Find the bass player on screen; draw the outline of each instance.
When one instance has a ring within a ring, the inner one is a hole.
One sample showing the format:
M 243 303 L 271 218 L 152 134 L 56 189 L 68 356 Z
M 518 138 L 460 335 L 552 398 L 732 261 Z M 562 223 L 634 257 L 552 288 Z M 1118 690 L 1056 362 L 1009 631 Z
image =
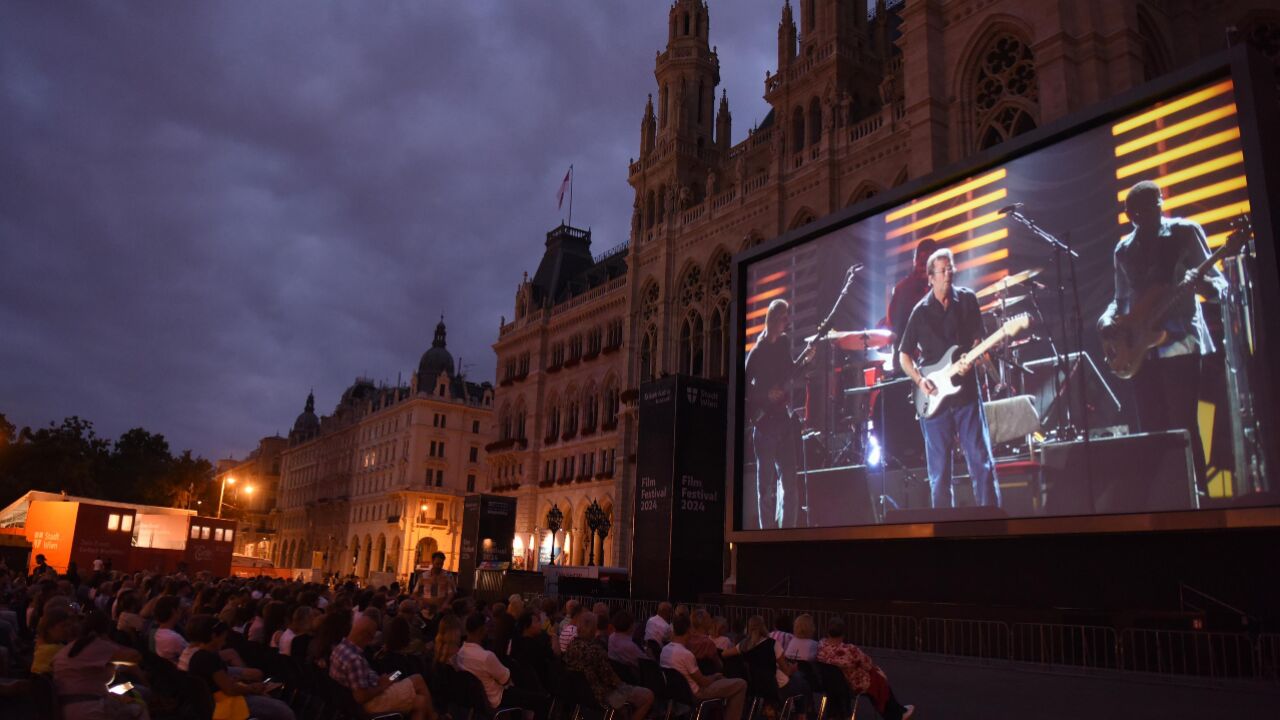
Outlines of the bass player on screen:
M 975 504 L 981 506 L 1000 506 L 1000 493 L 995 481 L 994 461 L 987 424 L 975 375 L 968 372 L 972 365 L 966 354 L 951 364 L 959 378 L 957 392 L 945 399 L 931 415 L 921 414 L 920 422 L 924 440 L 933 508 L 954 507 L 952 480 L 953 451 L 957 440 L 965 456 L 972 483 Z M 932 253 L 927 263 L 930 291 L 912 310 L 901 337 L 898 359 L 905 374 L 913 380 L 922 394 L 938 395 L 938 387 L 921 369 L 951 362 L 951 358 L 944 357 L 953 348 L 967 350 L 982 342 L 984 331 L 978 299 L 972 290 L 954 285 L 954 255 L 944 247 Z M 922 363 L 917 365 L 917 353 Z
M 1198 488 L 1205 492 L 1205 461 L 1197 420 L 1202 356 L 1212 353 L 1215 348 L 1197 299 L 1190 291 L 1175 297 L 1179 284 L 1194 285 L 1197 292 L 1217 300 L 1228 285 L 1219 271 L 1210 265 L 1201 280 L 1196 269 L 1209 255 L 1205 234 L 1200 224 L 1186 219 L 1163 217 L 1161 188 L 1152 181 L 1140 181 L 1129 189 L 1125 199 L 1125 209 L 1135 229 L 1119 241 L 1114 251 L 1115 297 L 1097 323 L 1105 347 L 1123 344 L 1126 325 L 1144 310 L 1160 302 L 1164 294 L 1174 302 L 1163 318 L 1150 318 L 1160 327 L 1161 342 L 1138 356 L 1129 371 L 1117 370 L 1117 374 L 1132 380 L 1140 431 L 1186 430 L 1190 435 Z M 1108 358 L 1114 369 L 1119 365 Z
M 756 462 L 757 519 L 760 528 L 798 527 L 801 495 L 796 476 L 796 445 L 799 440 L 800 429 L 788 406 L 788 386 L 798 371 L 814 357 L 814 348 L 808 347 L 796 361 L 790 357 L 790 341 L 786 331 L 789 324 L 789 304 L 784 300 L 775 298 L 766 311 L 765 324 L 745 362 L 747 389 L 747 418 L 753 422 L 753 444 Z

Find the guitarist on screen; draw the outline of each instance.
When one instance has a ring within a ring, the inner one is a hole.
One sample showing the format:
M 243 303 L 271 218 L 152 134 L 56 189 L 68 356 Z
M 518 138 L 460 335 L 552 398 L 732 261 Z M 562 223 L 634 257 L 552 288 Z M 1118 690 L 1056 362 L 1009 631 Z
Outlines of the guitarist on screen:
M 952 483 L 952 456 L 957 439 L 966 459 L 972 484 L 975 503 L 980 506 L 1000 506 L 1000 491 L 995 482 L 994 462 L 987 424 L 975 377 L 966 358 L 962 357 L 956 363 L 961 389 L 942 403 L 933 415 L 919 418 L 924 439 L 933 508 L 954 507 Z M 916 361 L 918 354 L 924 366 L 932 366 L 943 360 L 943 355 L 951 348 L 970 349 L 980 342 L 985 334 L 977 297 L 971 289 L 954 286 L 954 258 L 951 250 L 944 248 L 931 253 L 927 263 L 930 292 L 914 306 L 903 330 L 899 347 L 899 361 L 905 374 L 913 380 L 921 392 L 932 395 L 939 392 L 933 381 L 923 375 Z
M 1184 282 L 1195 285 L 1196 292 L 1217 300 L 1226 288 L 1226 280 L 1216 268 L 1209 266 L 1201 280 L 1194 269 L 1209 256 L 1205 233 L 1200 225 L 1187 219 L 1163 217 L 1161 188 L 1153 181 L 1141 181 L 1129 189 L 1125 200 L 1126 212 L 1135 229 L 1119 241 L 1114 251 L 1115 297 L 1097 323 L 1104 340 L 1125 316 L 1137 311 L 1137 303 L 1148 294 Z M 1132 378 L 1139 428 L 1143 432 L 1185 429 L 1190 435 L 1198 487 L 1205 491 L 1205 460 L 1197 420 L 1202 356 L 1214 352 L 1214 345 L 1195 295 L 1187 291 L 1177 300 L 1159 325 L 1165 335 L 1163 343 L 1148 351 L 1139 371 Z
M 745 365 L 747 388 L 747 416 L 754 419 L 753 441 L 756 463 L 757 518 L 760 528 L 798 527 L 801 495 L 796 476 L 796 444 L 799 439 L 799 426 L 792 417 L 788 405 L 790 383 L 800 369 L 812 360 L 816 351 L 811 345 L 794 362 L 790 355 L 791 347 L 787 330 L 789 323 L 789 302 L 776 298 L 767 309 L 764 328 L 757 337 L 756 344 L 747 357 Z

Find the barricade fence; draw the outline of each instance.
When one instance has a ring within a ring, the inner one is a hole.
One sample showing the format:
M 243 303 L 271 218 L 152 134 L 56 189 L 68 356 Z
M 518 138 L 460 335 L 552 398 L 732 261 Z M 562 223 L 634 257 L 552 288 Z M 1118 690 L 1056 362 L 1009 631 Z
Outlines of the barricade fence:
M 894 650 L 987 660 L 999 660 L 1068 668 L 1124 671 L 1157 675 L 1215 680 L 1241 680 L 1280 683 L 1280 635 L 1129 628 L 1121 631 L 1105 626 L 1041 623 L 1007 623 L 1002 621 L 927 617 L 740 605 L 687 603 L 691 610 L 704 609 L 713 617 L 725 617 L 733 634 L 741 633 L 752 616 L 760 616 L 769 630 L 773 630 L 779 615 L 794 619 L 803 613 L 812 616 L 820 639 L 835 618 L 845 621 L 845 641 L 865 648 Z M 589 608 L 602 601 L 612 614 L 624 609 L 634 618 L 640 634 L 648 618 L 655 614 L 661 601 L 649 600 L 560 596 L 561 602 L 572 597 Z

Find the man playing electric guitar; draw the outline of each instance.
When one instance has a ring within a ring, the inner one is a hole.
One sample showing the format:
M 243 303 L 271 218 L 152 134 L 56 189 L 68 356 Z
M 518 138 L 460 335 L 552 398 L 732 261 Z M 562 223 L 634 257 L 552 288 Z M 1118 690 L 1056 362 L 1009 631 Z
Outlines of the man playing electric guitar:
M 944 401 L 931 416 L 921 416 L 920 423 L 924 439 L 933 508 L 954 507 L 952 484 L 952 456 L 957 439 L 965 456 L 972 484 L 975 503 L 980 506 L 1000 506 L 1000 493 L 995 481 L 994 462 L 986 419 L 974 374 L 969 372 L 969 360 L 964 355 L 956 361 L 960 390 Z M 950 348 L 970 349 L 979 343 L 985 334 L 978 299 L 971 289 L 954 286 L 954 258 L 951 250 L 943 248 L 934 252 L 927 261 L 930 291 L 912 310 L 900 341 L 899 361 L 904 371 L 924 394 L 936 395 L 939 389 L 919 369 L 917 353 L 924 366 L 935 365 Z
M 746 360 L 745 366 L 747 387 L 747 417 L 754 420 L 753 441 L 756 463 L 757 520 L 760 528 L 798 527 L 801 495 L 796 479 L 796 444 L 799 438 L 799 428 L 789 413 L 787 388 L 797 371 L 814 357 L 814 349 L 810 346 L 794 362 L 790 356 L 790 341 L 786 332 L 789 322 L 789 305 L 785 300 L 777 299 L 770 304 L 765 317 L 765 324 Z
M 1132 185 L 1125 198 L 1125 209 L 1135 229 L 1119 241 L 1114 251 L 1115 297 L 1097 323 L 1103 338 L 1150 292 L 1173 286 L 1182 281 L 1196 285 L 1197 292 L 1216 300 L 1226 288 L 1226 279 L 1210 265 L 1201 281 L 1194 269 L 1209 256 L 1205 233 L 1199 224 L 1182 218 L 1163 218 L 1161 187 L 1149 180 Z M 1212 353 L 1215 348 L 1198 301 L 1189 291 L 1177 300 L 1160 324 L 1165 341 L 1148 351 L 1140 370 L 1132 378 L 1139 428 L 1143 432 L 1186 429 L 1190 435 L 1198 487 L 1205 489 L 1205 462 L 1197 418 L 1202 356 Z

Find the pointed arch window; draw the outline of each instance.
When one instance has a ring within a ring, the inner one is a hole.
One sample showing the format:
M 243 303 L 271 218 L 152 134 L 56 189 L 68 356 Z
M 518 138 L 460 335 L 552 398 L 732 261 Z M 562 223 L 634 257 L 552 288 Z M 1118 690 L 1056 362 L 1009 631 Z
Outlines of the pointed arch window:
M 976 149 L 983 149 L 1035 128 L 1039 97 L 1037 76 L 1034 57 L 1027 44 L 1011 33 L 1001 33 L 991 39 L 978 56 L 972 83 L 972 92 L 974 112 L 975 143 Z
M 659 288 L 656 282 L 650 282 L 642 292 L 641 298 L 642 318 L 647 321 L 654 320 L 659 313 L 659 297 L 660 293 Z
M 792 152 L 797 153 L 803 150 L 805 142 L 805 132 L 806 128 L 805 121 L 804 112 L 802 108 L 798 106 L 794 110 L 792 115 L 791 130 L 791 136 Z
M 810 101 L 808 119 L 808 144 L 811 146 L 818 144 L 821 138 L 822 124 L 822 111 L 820 102 L 817 97 L 813 97 Z
M 692 265 L 685 273 L 681 281 L 680 302 L 682 307 L 698 306 L 704 298 L 704 288 L 701 270 L 697 265 Z
M 704 372 L 704 329 L 702 317 L 697 311 L 692 311 L 685 319 L 681 326 L 680 337 L 680 357 L 679 364 L 680 372 L 687 375 L 702 376 Z
M 713 310 L 709 325 L 708 350 L 708 374 L 713 379 L 727 379 L 727 361 L 729 354 L 728 317 L 728 305 L 722 303 Z
M 655 327 L 650 326 L 646 331 L 641 341 L 640 364 L 640 382 L 645 383 L 654 379 L 657 371 L 657 332 Z

